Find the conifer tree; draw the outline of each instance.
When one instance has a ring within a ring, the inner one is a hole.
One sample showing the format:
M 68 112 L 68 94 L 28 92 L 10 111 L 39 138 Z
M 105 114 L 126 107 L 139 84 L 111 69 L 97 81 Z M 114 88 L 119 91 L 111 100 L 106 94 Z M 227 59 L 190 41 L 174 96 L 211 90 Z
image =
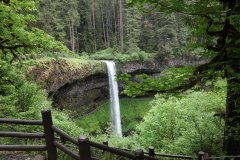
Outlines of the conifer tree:
M 140 39 L 141 29 L 141 15 L 136 8 L 132 7 L 126 9 L 126 29 L 125 27 L 126 33 L 126 49 L 127 53 L 137 53 L 140 51 L 140 47 L 139 49 L 138 44 Z

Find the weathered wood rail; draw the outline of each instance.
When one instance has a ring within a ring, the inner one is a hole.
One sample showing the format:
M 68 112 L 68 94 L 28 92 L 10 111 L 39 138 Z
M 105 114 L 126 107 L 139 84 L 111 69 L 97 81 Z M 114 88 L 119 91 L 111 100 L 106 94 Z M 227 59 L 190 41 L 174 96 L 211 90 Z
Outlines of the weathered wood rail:
M 197 156 L 197 157 L 178 155 L 160 154 L 155 152 L 153 147 L 149 147 L 149 151 L 144 153 L 141 149 L 134 151 L 121 149 L 108 146 L 108 142 L 106 140 L 103 144 L 91 141 L 85 136 L 80 136 L 78 140 L 73 138 L 55 126 L 53 124 L 51 112 L 50 110 L 45 110 L 41 112 L 42 114 L 42 120 L 28 120 L 10 119 L 0 118 L 0 124 L 7 124 L 30 125 L 34 125 L 43 126 L 43 133 L 30 133 L 20 132 L 0 131 L 0 137 L 9 137 L 35 139 L 44 139 L 45 145 L 0 145 L 0 151 L 47 151 L 47 156 L 48 160 L 58 160 L 57 153 L 57 148 L 69 156 L 76 160 L 98 160 L 98 158 L 92 156 L 91 151 L 91 147 L 101 150 L 103 152 L 109 152 L 115 155 L 134 160 L 160 160 L 156 157 L 176 158 L 181 159 L 196 159 L 200 160 L 209 159 L 221 159 L 240 158 L 240 156 L 211 157 L 207 157 L 205 153 L 200 151 Z M 78 153 L 74 152 L 63 143 L 57 141 L 55 134 L 56 134 L 66 141 L 71 143 L 78 148 Z

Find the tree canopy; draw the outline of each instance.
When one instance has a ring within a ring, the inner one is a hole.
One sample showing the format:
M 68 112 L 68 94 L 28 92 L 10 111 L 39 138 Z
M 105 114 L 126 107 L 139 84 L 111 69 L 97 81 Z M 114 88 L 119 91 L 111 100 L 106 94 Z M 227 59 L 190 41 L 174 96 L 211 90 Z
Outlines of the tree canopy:
M 0 22 L 1 20 L 0 27 L 1 32 L 0 39 L 0 54 L 3 59 L 12 61 L 16 59 L 19 59 L 21 55 L 26 54 L 35 53 L 39 53 L 39 51 L 47 50 L 57 52 L 70 52 L 61 42 L 55 41 L 55 39 L 47 34 L 43 31 L 35 27 L 36 20 L 35 15 L 36 10 L 35 5 L 35 1 L 31 0 L 22 0 L 24 1 L 14 0 L 8 1 L 4 1 L 0 1 Z

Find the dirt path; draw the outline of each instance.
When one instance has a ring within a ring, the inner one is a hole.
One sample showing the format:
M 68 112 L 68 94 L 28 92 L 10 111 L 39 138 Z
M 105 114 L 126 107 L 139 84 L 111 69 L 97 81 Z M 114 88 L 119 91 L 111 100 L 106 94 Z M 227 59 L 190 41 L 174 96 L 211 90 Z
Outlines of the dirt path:
M 0 160 L 45 160 L 45 157 L 41 155 L 35 155 L 19 154 L 0 154 Z

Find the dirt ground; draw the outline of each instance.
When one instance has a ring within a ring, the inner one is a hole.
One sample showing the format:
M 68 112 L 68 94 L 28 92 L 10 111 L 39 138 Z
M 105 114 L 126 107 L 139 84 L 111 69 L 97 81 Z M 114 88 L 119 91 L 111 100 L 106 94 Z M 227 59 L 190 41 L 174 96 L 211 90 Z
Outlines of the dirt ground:
M 41 155 L 36 155 L 20 154 L 14 154 L 10 153 L 12 154 L 0 154 L 0 160 L 45 160 L 45 157 Z

